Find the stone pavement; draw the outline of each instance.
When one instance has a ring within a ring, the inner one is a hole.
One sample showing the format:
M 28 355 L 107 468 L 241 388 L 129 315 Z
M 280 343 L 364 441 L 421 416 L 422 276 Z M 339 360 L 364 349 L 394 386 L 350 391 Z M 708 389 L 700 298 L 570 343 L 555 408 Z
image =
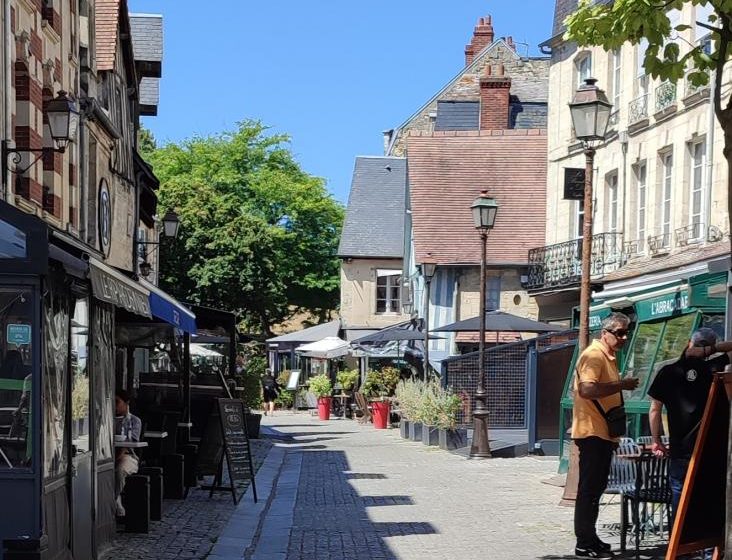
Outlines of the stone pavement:
M 337 560 L 498 559 L 557 559 L 573 557 L 572 508 L 557 506 L 563 489 L 546 483 L 556 475 L 556 458 L 527 457 L 515 459 L 467 460 L 463 457 L 400 439 L 398 430 L 381 430 L 340 419 L 322 422 L 306 413 L 281 413 L 263 420 L 264 429 L 279 439 L 256 476 L 259 502 L 254 505 L 250 491 L 242 500 L 211 551 L 207 560 Z M 602 537 L 618 546 L 619 509 L 616 501 L 601 510 Z M 662 546 L 644 550 L 640 558 L 662 557 Z
M 201 559 L 206 557 L 224 526 L 229 520 L 236 509 L 230 492 L 217 492 L 209 499 L 209 492 L 199 489 L 192 489 L 185 500 L 165 500 L 162 521 L 151 521 L 151 532 L 147 534 L 118 533 L 111 549 L 106 550 L 102 560 L 160 560 Z M 261 467 L 272 445 L 272 440 L 251 440 L 252 458 L 256 468 Z

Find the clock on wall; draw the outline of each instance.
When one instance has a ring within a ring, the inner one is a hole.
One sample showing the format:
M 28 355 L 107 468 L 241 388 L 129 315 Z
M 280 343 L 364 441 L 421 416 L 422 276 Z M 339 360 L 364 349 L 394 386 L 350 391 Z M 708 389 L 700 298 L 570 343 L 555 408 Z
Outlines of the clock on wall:
M 111 242 L 112 218 L 112 205 L 109 187 L 106 179 L 102 179 L 99 186 L 98 222 L 100 244 L 100 248 L 106 257 L 109 253 Z

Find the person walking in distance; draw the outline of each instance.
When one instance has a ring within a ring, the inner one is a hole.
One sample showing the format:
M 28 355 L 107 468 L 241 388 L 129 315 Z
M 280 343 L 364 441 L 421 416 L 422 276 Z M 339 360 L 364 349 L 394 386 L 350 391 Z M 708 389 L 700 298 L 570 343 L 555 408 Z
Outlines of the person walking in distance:
M 261 382 L 262 384 L 264 407 L 265 415 L 269 414 L 270 416 L 274 414 L 275 406 L 275 401 L 280 392 L 281 389 L 271 370 L 267 368 Z
M 574 527 L 576 539 L 575 556 L 587 558 L 612 558 L 611 546 L 601 541 L 596 532 L 596 526 L 599 510 L 599 501 L 607 486 L 612 454 L 619 440 L 616 425 L 611 428 L 609 411 L 622 413 L 622 390 L 634 390 L 640 381 L 633 377 L 621 379 L 615 354 L 627 343 L 630 319 L 622 313 L 612 313 L 603 321 L 600 339 L 593 341 L 582 353 L 577 362 L 574 390 L 572 437 L 579 449 L 579 478 L 574 517 Z

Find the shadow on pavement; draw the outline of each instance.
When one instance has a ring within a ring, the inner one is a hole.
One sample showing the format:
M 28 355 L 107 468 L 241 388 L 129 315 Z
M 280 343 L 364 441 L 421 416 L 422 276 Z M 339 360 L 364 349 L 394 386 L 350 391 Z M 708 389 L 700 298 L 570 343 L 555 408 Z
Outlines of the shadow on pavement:
M 392 539 L 404 536 L 437 534 L 436 528 L 428 522 L 379 521 L 381 514 L 379 507 L 390 507 L 389 518 L 399 517 L 393 507 L 409 507 L 415 504 L 410 495 L 379 494 L 380 482 L 388 477 L 383 473 L 365 473 L 353 472 L 344 452 L 340 451 L 317 451 L 307 450 L 302 452 L 302 460 L 299 485 L 287 560 L 308 560 L 324 558 L 377 558 L 381 560 L 398 560 L 399 558 L 387 543 L 387 538 Z M 296 447 L 292 452 L 300 452 Z

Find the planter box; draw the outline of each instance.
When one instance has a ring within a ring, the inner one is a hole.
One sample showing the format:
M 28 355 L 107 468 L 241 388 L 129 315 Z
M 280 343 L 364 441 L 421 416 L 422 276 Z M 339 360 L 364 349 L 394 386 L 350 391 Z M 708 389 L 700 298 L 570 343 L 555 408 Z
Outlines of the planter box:
M 467 429 L 461 428 L 451 430 L 446 430 L 442 429 L 438 430 L 439 434 L 438 435 L 439 447 L 444 450 L 451 451 L 467 446 Z
M 439 443 L 439 429 L 431 426 L 423 425 L 422 430 L 422 441 L 423 445 L 432 446 L 437 446 Z
M 400 418 L 400 436 L 404 439 L 409 439 L 409 434 L 411 421 L 402 418 L 401 420 Z
M 409 439 L 412 441 L 417 441 L 417 442 L 422 440 L 422 424 L 418 422 L 410 422 L 409 427 Z
M 262 415 L 255 413 L 245 413 L 245 418 L 247 434 L 250 439 L 258 439 L 260 432 L 260 426 Z

